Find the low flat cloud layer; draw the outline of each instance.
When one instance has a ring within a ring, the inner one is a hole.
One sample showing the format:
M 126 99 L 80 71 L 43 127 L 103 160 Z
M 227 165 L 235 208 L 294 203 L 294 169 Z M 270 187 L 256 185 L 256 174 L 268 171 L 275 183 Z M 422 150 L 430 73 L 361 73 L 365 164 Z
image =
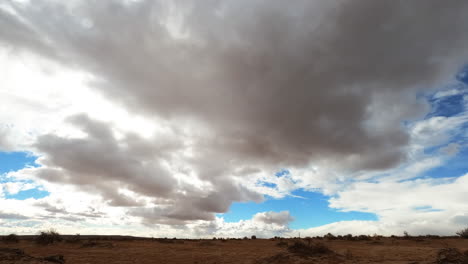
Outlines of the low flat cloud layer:
M 133 119 L 142 118 L 155 129 L 133 127 L 118 118 L 120 112 L 101 114 L 99 104 L 62 112 L 59 116 L 70 130 L 60 132 L 44 125 L 25 148 L 39 155 L 40 167 L 23 170 L 22 176 L 54 184 L 65 184 L 84 192 L 99 195 L 108 206 L 127 208 L 129 216 L 141 218 L 144 224 L 169 224 L 175 226 L 199 221 L 217 221 L 216 214 L 227 212 L 232 202 L 263 201 L 264 195 L 283 196 L 297 188 L 334 192 L 336 182 L 355 178 L 359 175 L 394 169 L 414 158 L 414 137 L 403 123 L 421 118 L 428 112 L 428 104 L 417 95 L 433 91 L 465 62 L 468 44 L 468 2 L 427 0 L 401 1 L 285 1 L 86 1 L 11 1 L 0 4 L 0 48 L 19 56 L 34 55 L 55 65 L 85 74 L 90 95 L 101 98 Z M 265 212 L 254 216 L 252 220 L 286 227 L 292 219 L 288 212 Z M 0 148 L 6 150 L 8 133 L 0 128 Z M 275 173 L 285 168 L 292 172 L 293 179 L 276 177 Z M 460 148 L 455 144 L 442 150 L 456 155 Z M 260 182 L 275 182 L 276 188 L 263 187 Z M 64 87 L 56 92 L 66 97 L 70 91 Z M 87 98 L 76 98 L 85 105 Z M 337 197 L 333 204 L 341 204 Z

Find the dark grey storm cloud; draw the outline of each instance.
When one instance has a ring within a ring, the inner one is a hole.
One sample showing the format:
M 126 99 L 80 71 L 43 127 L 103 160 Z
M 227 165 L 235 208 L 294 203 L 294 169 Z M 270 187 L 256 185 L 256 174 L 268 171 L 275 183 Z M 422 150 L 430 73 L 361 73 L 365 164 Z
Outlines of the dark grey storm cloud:
M 88 118 L 80 117 L 74 121 L 89 135 L 84 139 L 69 139 L 48 135 L 40 138 L 36 146 L 46 157 L 47 171 L 40 175 L 47 180 L 72 183 L 91 190 L 95 189 L 115 205 L 139 206 L 140 202 L 118 194 L 117 187 L 121 186 L 156 199 L 155 204 L 166 202 L 172 206 L 141 209 L 137 215 L 162 215 L 168 219 L 209 219 L 213 212 L 226 211 L 233 200 L 259 199 L 256 195 L 236 184 L 231 176 L 244 176 L 239 171 L 253 171 L 268 168 L 303 167 L 318 160 L 326 160 L 347 171 L 384 169 L 395 165 L 405 158 L 408 135 L 401 127 L 401 122 L 422 113 L 425 107 L 416 101 L 416 93 L 428 89 L 459 67 L 466 57 L 468 44 L 468 2 L 460 0 L 446 1 L 433 0 L 397 1 L 354 0 L 350 1 L 182 1 L 174 2 L 144 1 L 72 1 L 66 4 L 59 1 L 36 1 L 28 3 L 6 2 L 0 12 L 0 41 L 8 47 L 35 52 L 94 75 L 96 90 L 135 113 L 167 120 L 175 127 L 188 120 L 207 132 L 203 136 L 191 138 L 190 148 L 196 150 L 194 157 L 185 161 L 196 177 L 211 184 L 212 190 L 206 192 L 189 185 L 180 184 L 160 162 L 174 159 L 170 155 L 187 148 L 183 135 L 173 137 L 181 143 L 161 150 L 157 139 L 146 141 L 135 136 L 120 141 L 113 137 L 109 128 Z

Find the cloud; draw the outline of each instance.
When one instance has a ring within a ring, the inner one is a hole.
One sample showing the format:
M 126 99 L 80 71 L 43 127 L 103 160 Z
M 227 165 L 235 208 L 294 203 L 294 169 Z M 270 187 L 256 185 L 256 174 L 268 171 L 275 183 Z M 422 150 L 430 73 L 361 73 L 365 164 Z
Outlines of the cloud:
M 0 219 L 7 219 L 20 220 L 29 219 L 29 218 L 23 215 L 12 213 L 6 213 L 0 212 Z
M 451 143 L 444 147 L 443 147 L 439 150 L 440 152 L 450 156 L 453 156 L 457 154 L 460 150 L 460 145 L 456 143 Z
M 464 194 L 467 190 L 468 174 L 457 178 L 432 178 L 408 180 L 400 182 L 394 181 L 383 181 L 374 183 L 366 182 L 358 182 L 347 187 L 330 200 L 330 207 L 344 211 L 357 211 L 375 213 L 379 219 L 371 226 L 385 226 L 386 230 L 379 228 L 379 234 L 395 234 L 400 233 L 404 230 L 414 234 L 452 234 L 463 226 L 461 219 L 468 212 L 468 208 L 464 202 Z
M 24 116 L 1 118 L 12 122 L 40 117 L 38 126 L 47 128 L 29 133 L 28 148 L 41 155 L 39 168 L 26 169 L 19 173 L 36 180 L 75 188 L 80 191 L 99 195 L 107 205 L 125 208 L 132 217 L 142 218 L 146 225 L 170 224 L 177 225 L 193 221 L 216 221 L 215 213 L 226 212 L 234 201 L 261 201 L 264 194 L 286 195 L 296 187 L 317 188 L 330 195 L 343 189 L 339 184 L 354 176 L 396 168 L 413 158 L 413 150 L 447 142 L 443 129 L 459 125 L 467 119 L 435 117 L 407 129 L 402 125 L 402 121 L 419 119 L 427 110 L 427 105 L 417 100 L 416 94 L 430 91 L 462 64 L 467 52 L 468 4 L 462 1 L 442 2 L 436 0 L 379 2 L 370 0 L 344 1 L 297 1 L 293 4 L 282 1 L 192 1 L 173 3 L 162 1 L 75 1 L 69 2 L 39 0 L 34 3 L 7 1 L 0 6 L 0 41 L 2 49 L 19 56 L 37 56 L 60 65 L 59 69 L 83 73 L 88 77 L 87 92 L 79 93 L 83 88 L 64 84 L 52 89 L 44 87 L 45 98 L 32 102 L 10 91 L 5 100 L 14 99 Z M 257 222 L 285 223 L 289 218 L 279 213 L 265 213 L 257 216 Z M 407 169 L 421 172 L 439 161 L 435 159 Z M 284 167 L 290 169 L 292 176 L 279 179 L 273 174 Z M 158 129 L 135 127 L 131 121 L 139 118 Z M 277 189 L 256 186 L 260 180 L 277 183 Z M 0 147 L 4 147 L 7 137 L 0 132 Z M 61 94 L 65 106 L 52 99 Z M 74 132 L 63 131 L 65 125 Z M 57 132 L 49 127 L 60 127 Z
M 265 223 L 266 224 L 270 224 L 287 225 L 292 221 L 294 220 L 292 216 L 290 215 L 288 211 L 282 211 L 280 212 L 268 212 L 258 213 L 254 215 L 253 220 L 259 222 Z
M 7 151 L 12 149 L 12 147 L 10 141 L 11 141 L 9 137 L 8 128 L 3 128 L 5 127 L 0 126 L 0 150 L 3 151 Z
M 288 225 L 292 218 L 287 210 L 280 212 L 260 212 L 253 216 L 252 219 L 242 220 L 238 222 L 225 222 L 223 218 L 218 217 L 213 221 L 201 223 L 190 228 L 195 236 L 208 237 L 212 236 L 219 237 L 236 237 L 241 238 L 246 236 L 249 237 L 253 235 L 262 238 L 268 238 L 276 236 L 283 236 L 291 231 Z
M 0 186 L 3 186 L 4 191 L 9 194 L 12 195 L 18 194 L 19 192 L 34 189 L 38 187 L 35 184 L 23 182 L 7 182 L 5 183 L 0 184 Z
M 438 92 L 433 95 L 434 99 L 438 99 L 446 97 L 449 97 L 461 94 L 463 92 L 457 89 L 450 89 L 448 90 L 443 90 Z
M 208 5 L 194 2 L 177 6 L 182 16 L 181 29 L 188 37 L 176 39 L 166 26 L 169 7 L 160 2 L 144 1 L 132 3 L 95 3 L 86 0 L 65 6 L 54 1 L 41 1 L 33 8 L 26 4 L 10 4 L 16 15 L 4 13 L 5 20 L 4 27 L 19 29 L 16 37 L 4 35 L 3 42 L 36 52 L 82 69 L 87 69 L 102 82 L 96 87 L 109 98 L 122 103 L 134 111 L 173 119 L 188 118 L 196 120 L 229 147 L 233 158 L 254 158 L 268 164 L 302 165 L 324 156 L 334 160 L 353 160 L 343 165 L 347 168 L 360 169 L 385 168 L 399 162 L 405 156 L 401 149 L 407 142 L 408 136 L 399 128 L 399 122 L 418 106 L 405 98 L 416 92 L 415 88 L 430 85 L 448 71 L 455 68 L 467 41 L 464 11 L 468 8 L 465 3 L 458 2 L 442 5 L 436 1 L 407 3 L 379 3 L 364 0 L 351 3 L 332 2 L 327 4 L 317 2 L 301 1 L 293 5 L 280 2 L 213 2 Z M 366 121 L 372 121 L 373 112 L 367 112 L 373 101 L 391 98 L 394 105 L 381 104 L 379 112 L 390 112 L 394 109 L 408 109 L 386 124 L 385 128 L 376 132 L 363 126 Z M 83 20 L 92 22 L 91 29 L 82 25 Z M 44 50 L 55 50 L 53 56 Z M 49 20 L 41 19 L 48 13 Z
M 196 175 L 188 180 L 183 177 L 178 177 L 177 158 L 183 159 L 185 149 L 182 135 L 173 134 L 169 135 L 161 135 L 149 140 L 132 133 L 126 134 L 121 134 L 119 138 L 115 136 L 110 124 L 90 119 L 87 115 L 79 115 L 69 118 L 70 122 L 81 129 L 85 136 L 81 138 L 64 138 L 53 135 L 45 135 L 38 138 L 35 148 L 43 155 L 37 162 L 44 166 L 22 171 L 28 175 L 51 182 L 68 184 L 76 186 L 82 190 L 100 194 L 111 206 L 142 207 L 130 211 L 134 214 L 146 218 L 150 222 L 154 221 L 168 223 L 170 219 L 181 221 L 202 219 L 207 220 L 215 219 L 212 214 L 226 212 L 233 201 L 262 200 L 261 196 L 236 183 L 220 177 L 216 178 L 200 177 L 197 182 Z

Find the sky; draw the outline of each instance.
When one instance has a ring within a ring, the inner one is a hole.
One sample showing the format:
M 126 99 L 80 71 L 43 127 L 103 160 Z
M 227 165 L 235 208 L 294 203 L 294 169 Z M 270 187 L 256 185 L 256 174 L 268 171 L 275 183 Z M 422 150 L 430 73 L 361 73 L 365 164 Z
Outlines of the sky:
M 451 235 L 468 225 L 468 131 L 468 2 L 428 0 L 403 1 L 343 0 L 299 0 L 292 2 L 276 0 L 209 0 L 205 1 L 127 0 L 98 1 L 86 0 L 5 0 L 0 3 L 0 234 L 35 234 L 41 230 L 52 228 L 63 234 L 113 234 L 158 237 L 274 237 L 359 234 L 402 235 L 405 231 L 413 235 Z

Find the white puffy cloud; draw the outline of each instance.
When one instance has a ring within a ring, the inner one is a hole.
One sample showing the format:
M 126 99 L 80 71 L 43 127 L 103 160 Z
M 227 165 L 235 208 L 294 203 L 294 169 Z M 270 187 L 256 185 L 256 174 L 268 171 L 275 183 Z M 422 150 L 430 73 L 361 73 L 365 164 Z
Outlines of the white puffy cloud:
M 267 224 L 271 224 L 286 225 L 294 219 L 291 216 L 288 211 L 282 211 L 280 212 L 268 212 L 258 213 L 254 215 L 253 220 L 259 222 L 261 222 Z

